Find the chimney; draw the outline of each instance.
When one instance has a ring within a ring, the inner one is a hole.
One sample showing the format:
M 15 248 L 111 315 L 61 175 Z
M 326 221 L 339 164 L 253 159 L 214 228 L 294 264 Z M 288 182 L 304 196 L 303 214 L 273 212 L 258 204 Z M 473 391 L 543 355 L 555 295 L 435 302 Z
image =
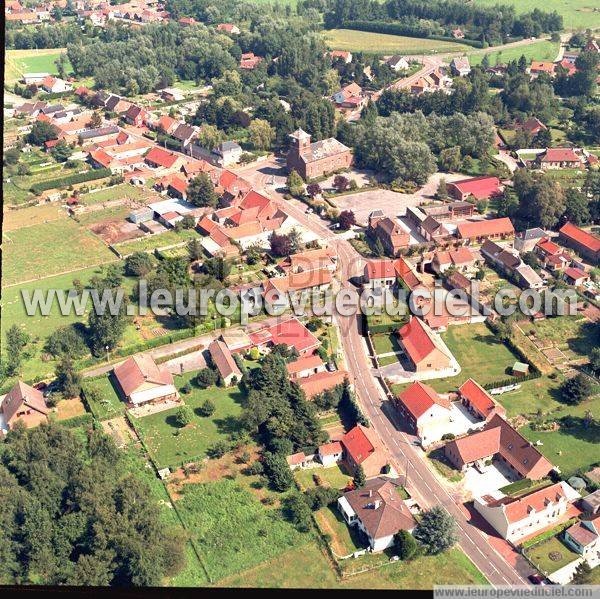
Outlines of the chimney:
M 374 503 L 373 505 L 375 510 L 376 510 L 380 507 L 381 503 L 381 500 L 377 499 Z
M 369 497 L 372 497 L 372 490 L 369 490 Z

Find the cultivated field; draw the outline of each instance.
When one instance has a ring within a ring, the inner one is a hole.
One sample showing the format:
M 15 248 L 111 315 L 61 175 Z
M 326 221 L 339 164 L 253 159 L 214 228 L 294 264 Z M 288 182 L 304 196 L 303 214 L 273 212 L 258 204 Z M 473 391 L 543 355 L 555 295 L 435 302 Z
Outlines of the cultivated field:
M 589 28 L 593 29 L 600 28 L 600 8 L 595 0 L 500 0 L 474 0 L 475 4 L 494 6 L 498 4 L 506 4 L 513 5 L 518 13 L 529 12 L 537 8 L 546 11 L 556 11 L 563 16 L 565 29 L 580 29 L 584 30 Z
M 3 286 L 12 285 L 30 280 L 41 279 L 63 272 L 113 261 L 117 258 L 99 239 L 70 219 L 60 220 L 32 226 L 13 231 L 3 233 Z
M 55 62 L 60 56 L 66 52 L 66 48 L 54 48 L 50 49 L 7 50 L 5 58 L 5 79 L 7 83 L 15 83 L 25 72 L 46 72 L 52 74 L 57 74 L 58 72 Z M 68 73 L 72 70 L 71 64 L 67 60 L 66 69 Z
M 513 47 L 495 51 L 491 48 L 484 51 L 477 51 L 469 52 L 468 55 L 471 65 L 475 66 L 481 63 L 486 54 L 490 65 L 505 64 L 513 60 L 518 60 L 523 54 L 529 62 L 533 60 L 548 61 L 554 61 L 558 54 L 559 44 L 546 40 L 542 40 L 526 45 Z
M 325 43 L 333 49 L 367 53 L 390 54 L 398 53 L 405 54 L 427 54 L 449 52 L 460 52 L 468 50 L 469 46 L 457 43 L 425 39 L 344 29 L 336 29 L 324 31 Z

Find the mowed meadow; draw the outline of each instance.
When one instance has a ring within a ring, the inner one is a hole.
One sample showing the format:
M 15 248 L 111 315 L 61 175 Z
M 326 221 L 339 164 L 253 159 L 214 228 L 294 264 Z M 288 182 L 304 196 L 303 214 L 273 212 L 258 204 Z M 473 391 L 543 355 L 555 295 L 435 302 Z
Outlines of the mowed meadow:
M 58 74 L 58 70 L 56 66 L 55 62 L 60 56 L 66 52 L 66 48 L 52 48 L 48 49 L 7 50 L 5 57 L 5 81 L 8 83 L 13 83 L 22 77 L 23 74 L 29 72 L 42 72 L 52 74 Z M 66 69 L 68 73 L 73 68 L 67 59 Z

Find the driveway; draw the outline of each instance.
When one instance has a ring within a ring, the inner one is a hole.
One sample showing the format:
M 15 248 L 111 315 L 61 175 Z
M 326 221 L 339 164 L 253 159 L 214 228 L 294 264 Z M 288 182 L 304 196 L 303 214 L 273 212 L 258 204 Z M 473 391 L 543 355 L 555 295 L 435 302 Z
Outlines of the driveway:
M 484 472 L 480 472 L 473 467 L 469 467 L 465 472 L 464 483 L 465 489 L 471 493 L 472 497 L 480 497 L 505 486 L 514 481 L 514 477 L 495 460 L 490 466 L 486 467 Z

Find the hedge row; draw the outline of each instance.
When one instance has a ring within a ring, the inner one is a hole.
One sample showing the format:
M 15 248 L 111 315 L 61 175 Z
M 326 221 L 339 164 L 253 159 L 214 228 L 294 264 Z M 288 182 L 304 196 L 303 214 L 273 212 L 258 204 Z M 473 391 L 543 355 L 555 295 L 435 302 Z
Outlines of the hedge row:
M 523 554 L 527 556 L 524 550 L 548 540 L 556 536 L 568 528 L 576 522 L 578 518 L 570 518 L 570 519 L 547 531 L 546 531 L 539 535 L 522 543 L 521 547 Z
M 31 186 L 30 190 L 35 194 L 51 189 L 67 187 L 71 185 L 95 180 L 110 177 L 112 173 L 109 168 L 102 168 L 75 174 L 60 178 L 53 179 L 37 183 Z
M 70 428 L 76 428 L 81 426 L 92 425 L 94 420 L 94 416 L 88 412 L 87 413 L 64 420 L 58 422 L 63 426 Z
M 409 24 L 398 22 L 374 21 L 359 21 L 344 22 L 338 26 L 341 28 L 369 32 L 403 36 L 421 39 L 430 39 L 440 41 L 459 43 L 480 49 L 484 47 L 483 42 L 476 40 L 464 39 L 458 40 L 449 36 L 431 34 L 427 31 L 423 29 L 415 27 Z

